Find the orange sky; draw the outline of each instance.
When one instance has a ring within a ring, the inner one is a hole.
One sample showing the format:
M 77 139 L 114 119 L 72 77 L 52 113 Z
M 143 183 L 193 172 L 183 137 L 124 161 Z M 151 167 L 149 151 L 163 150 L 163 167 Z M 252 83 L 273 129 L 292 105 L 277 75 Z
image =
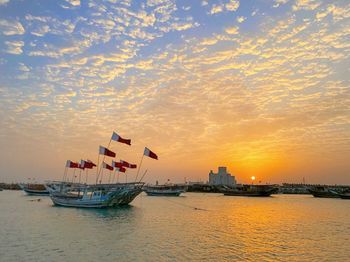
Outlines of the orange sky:
M 0 181 L 26 181 L 28 177 L 41 181 L 61 178 L 66 160 L 78 161 L 86 158 L 97 161 L 98 145 L 107 145 L 113 131 L 133 141 L 132 147 L 114 143 L 111 148 L 123 159 L 138 163 L 145 145 L 159 154 L 159 162 L 148 158 L 142 167 L 149 170 L 145 182 L 188 181 L 207 181 L 210 169 L 216 171 L 218 166 L 226 166 L 239 182 L 248 182 L 251 174 L 264 183 L 297 182 L 322 183 L 350 183 L 350 114 L 349 63 L 350 1 L 286 0 L 247 2 L 230 0 L 213 3 L 205 1 L 192 3 L 171 0 L 160 3 L 148 2 L 139 6 L 128 5 L 127 1 L 119 4 L 107 3 L 82 4 L 78 1 L 66 1 L 66 7 L 56 6 L 49 10 L 32 10 L 30 6 L 23 6 L 26 15 L 19 13 L 16 0 L 0 4 L 1 53 L 0 71 L 5 72 L 0 79 Z M 71 12 L 75 18 L 67 19 L 64 12 Z

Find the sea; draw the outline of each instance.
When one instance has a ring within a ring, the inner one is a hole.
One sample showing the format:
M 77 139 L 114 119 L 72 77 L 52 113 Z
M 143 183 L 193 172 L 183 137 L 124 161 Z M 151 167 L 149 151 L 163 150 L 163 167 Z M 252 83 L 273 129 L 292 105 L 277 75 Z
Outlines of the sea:
M 98 210 L 57 207 L 53 205 L 49 197 L 26 196 L 22 191 L 1 191 L 0 196 L 0 261 L 161 261 L 350 261 L 350 200 L 314 198 L 310 195 L 276 195 L 266 198 L 257 198 L 226 196 L 220 194 L 200 193 L 186 193 L 179 197 L 153 197 L 141 194 L 128 206 L 120 208 Z

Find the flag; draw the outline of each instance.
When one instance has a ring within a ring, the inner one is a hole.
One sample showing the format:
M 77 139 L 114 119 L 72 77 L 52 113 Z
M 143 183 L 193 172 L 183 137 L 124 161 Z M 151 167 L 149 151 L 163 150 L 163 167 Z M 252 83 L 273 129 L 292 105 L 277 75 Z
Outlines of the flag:
M 131 145 L 131 139 L 125 139 L 119 136 L 117 133 L 113 132 L 112 137 L 111 139 L 118 142 L 126 144 Z
M 126 168 L 122 167 L 117 168 L 119 167 L 116 168 L 117 171 L 125 173 L 126 172 Z
M 67 160 L 66 165 L 66 167 L 71 168 L 78 168 L 78 165 L 80 164 L 70 161 L 71 160 Z
M 99 154 L 100 154 L 111 157 L 115 157 L 116 155 L 114 152 L 102 146 L 100 146 L 99 149 Z
M 121 163 L 123 167 L 131 168 L 135 168 L 138 166 L 135 164 L 131 164 L 126 161 L 122 160 L 120 160 L 120 164 Z
M 123 164 L 119 162 L 112 161 L 112 166 L 115 168 L 123 168 Z
M 146 147 L 145 147 L 144 151 L 144 155 L 154 159 L 158 160 L 158 156 L 156 154 Z
M 96 166 L 93 162 L 89 160 L 85 161 L 86 160 L 81 160 L 80 165 L 84 168 L 91 169 L 95 166 Z
M 84 170 L 85 167 L 83 165 L 79 164 L 78 163 L 78 168 Z
M 113 167 L 104 162 L 103 163 L 103 168 L 113 171 Z

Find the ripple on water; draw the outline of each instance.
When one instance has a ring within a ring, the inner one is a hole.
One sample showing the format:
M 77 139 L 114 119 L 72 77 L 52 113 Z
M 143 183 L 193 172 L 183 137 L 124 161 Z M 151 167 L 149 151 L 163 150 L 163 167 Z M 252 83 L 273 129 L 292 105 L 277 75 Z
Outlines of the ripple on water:
M 185 197 L 168 199 L 160 197 L 139 196 L 129 207 L 103 210 L 63 208 L 53 206 L 49 198 L 43 198 L 40 202 L 28 200 L 33 198 L 24 196 L 21 192 L 5 191 L 1 193 L 0 206 L 0 247 L 1 261 L 172 261 L 297 261 L 314 261 L 321 260 L 346 261 L 350 256 L 350 250 L 347 245 L 350 233 L 350 201 L 338 201 L 334 199 L 317 199 L 307 196 L 280 195 L 270 198 L 259 199 L 238 197 L 225 197 L 219 194 L 201 194 L 187 193 Z

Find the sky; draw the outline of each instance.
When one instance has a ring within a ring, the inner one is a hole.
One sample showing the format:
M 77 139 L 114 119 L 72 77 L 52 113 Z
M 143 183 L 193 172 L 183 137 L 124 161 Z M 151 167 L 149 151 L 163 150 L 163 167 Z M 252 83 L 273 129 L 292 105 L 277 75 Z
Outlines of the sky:
M 160 0 L 135 1 L 127 0 L 98 1 L 94 0 L 40 0 L 34 1 L 0 0 L 0 181 L 15 182 L 34 178 L 38 181 L 62 178 L 66 160 L 90 159 L 97 162 L 99 145 L 107 146 L 113 130 L 123 137 L 132 139 L 132 147 L 112 141 L 110 149 L 117 153 L 117 160 L 122 159 L 139 164 L 145 145 L 158 154 L 159 160 L 144 158 L 140 172 L 147 170 L 146 182 L 161 182 L 207 181 L 210 169 L 216 171 L 218 166 L 227 166 L 230 173 L 240 182 L 247 183 L 253 175 L 262 183 L 301 182 L 311 183 L 350 184 L 350 0 L 222 0 L 218 1 L 194 0 L 190 1 Z M 135 170 L 129 172 L 129 181 L 135 176 Z M 94 172 L 90 172 L 88 181 L 94 181 Z

